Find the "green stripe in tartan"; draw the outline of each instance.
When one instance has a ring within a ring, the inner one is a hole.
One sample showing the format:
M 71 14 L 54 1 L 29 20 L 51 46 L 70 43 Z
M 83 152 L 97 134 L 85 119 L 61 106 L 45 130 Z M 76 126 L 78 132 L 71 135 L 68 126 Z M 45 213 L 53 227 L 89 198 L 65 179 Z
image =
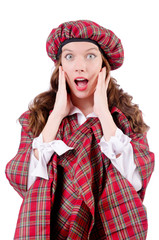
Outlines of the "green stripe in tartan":
M 52 30 L 48 38 L 47 43 L 47 51 L 52 60 L 56 62 L 57 58 L 58 50 L 62 42 L 63 42 L 68 39 L 77 38 L 90 39 L 96 41 L 99 45 L 105 54 L 107 59 L 109 62 L 112 69 L 112 70 L 117 68 L 121 66 L 123 62 L 124 54 L 123 48 L 120 40 L 113 32 L 108 29 L 104 28 L 97 24 L 93 22 L 89 21 L 70 21 L 72 22 L 67 22 L 62 24 L 57 28 Z
M 24 128 L 22 132 L 22 140 L 18 154 L 9 164 L 7 169 L 8 177 L 11 183 L 21 195 L 25 196 L 21 211 L 19 215 L 15 237 L 14 239 L 18 240 L 23 239 L 46 240 L 50 239 L 49 233 L 50 223 L 51 194 L 56 197 L 57 177 L 61 177 L 57 171 L 57 165 L 61 165 L 64 170 L 64 176 L 62 198 L 59 202 L 60 206 L 57 224 L 59 234 L 62 238 L 65 230 L 67 239 L 75 239 L 75 235 L 80 235 L 83 240 L 86 235 L 86 240 L 90 232 L 91 220 L 95 221 L 95 226 L 101 226 L 97 214 L 92 213 L 97 210 L 100 216 L 107 239 L 138 239 L 142 240 L 146 239 L 147 226 L 146 211 L 139 196 L 134 189 L 124 177 L 118 172 L 104 155 L 100 153 L 98 143 L 102 135 L 101 126 L 97 119 L 90 119 L 82 126 L 78 128 L 76 116 L 66 118 L 61 125 L 58 134 L 58 138 L 64 140 L 73 139 L 71 143 L 75 145 L 75 150 L 69 151 L 60 157 L 54 154 L 52 161 L 49 162 L 48 167 L 50 181 L 38 178 L 28 192 L 26 192 L 27 178 L 26 174 L 32 139 L 27 131 L 27 115 L 25 120 L 25 113 L 23 116 Z M 133 133 L 127 120 L 120 110 L 116 109 L 112 113 L 117 120 L 124 133 L 132 137 L 133 148 L 136 156 L 135 160 L 140 167 L 144 182 L 144 192 L 153 169 L 154 162 L 153 154 L 149 152 L 147 143 L 146 136 L 139 136 Z M 35 235 L 30 233 L 30 229 L 34 229 Z M 91 233 L 96 234 L 97 233 L 94 227 Z M 90 151 L 90 143 L 94 143 Z M 85 230 L 82 236 L 81 228 Z M 73 142 L 80 140 L 77 144 Z M 87 220 L 83 220 L 84 215 Z M 98 227 L 101 228 L 100 235 L 102 231 L 102 227 Z
M 135 203 L 134 194 L 132 194 L 132 190 L 128 184 L 127 185 L 127 180 L 122 177 L 114 167 L 114 173 L 115 179 L 110 178 L 110 185 L 113 184 L 113 181 L 117 183 L 120 191 L 118 192 L 112 189 L 113 193 L 107 191 L 107 200 L 110 204 L 108 206 L 114 219 L 113 218 L 114 224 L 114 231 L 121 230 L 119 229 L 124 229 L 122 235 L 123 236 L 128 239 L 130 235 L 127 231 L 128 221 L 130 226 L 133 227 L 134 234 L 139 235 L 140 230 L 142 233 L 144 228 L 143 229 L 142 223 L 144 219 L 141 218 L 146 216 L 141 203 L 141 217 L 140 215 L 140 211 Z M 83 159 L 87 158 L 89 146 L 86 145 L 83 149 L 82 147 L 87 137 L 88 139 L 91 133 L 90 128 L 92 119 L 88 120 L 82 127 L 78 128 L 77 124 L 73 124 L 74 128 L 74 134 L 70 136 L 70 130 L 68 126 L 70 121 L 75 121 L 76 117 L 75 116 L 68 119 L 68 125 L 66 121 L 65 124 L 67 131 L 65 131 L 66 135 L 69 139 L 69 143 L 71 138 L 73 139 L 72 142 L 77 151 L 74 154 L 75 159 L 76 157 L 80 157 L 80 151 L 82 151 L 82 157 Z M 67 157 L 72 160 L 71 153 L 73 156 L 73 153 L 70 152 L 60 158 L 62 166 L 66 169 L 66 165 L 68 167 L 68 171 L 71 171 L 72 166 L 70 166 L 71 162 L 67 161 Z M 86 163 L 80 166 L 80 170 L 86 178 L 87 173 L 87 169 L 88 161 Z M 72 183 L 76 185 L 81 179 L 81 175 L 72 175 L 77 179 Z M 89 180 L 85 182 L 80 186 L 83 190 L 84 195 L 84 189 L 88 190 L 89 188 L 86 183 L 90 181 Z M 103 208 L 100 208 L 100 215 L 104 217 L 105 215 L 105 208 L 100 205 Z M 112 234 L 113 229 L 106 226 L 108 236 Z M 96 157 L 92 156 L 90 160 L 92 163 L 92 167 L 95 166 L 95 162 Z M 125 204 L 125 213 L 121 210 L 120 205 Z M 106 189 L 109 189 L 107 185 L 109 185 L 109 180 L 107 179 L 106 185 Z M 92 150 L 96 148 L 98 144 L 94 144 Z M 137 202 L 139 197 L 135 191 Z M 94 181 L 98 180 L 95 175 L 94 176 Z M 103 224 L 107 224 L 107 220 L 103 221 Z M 78 144 L 74 144 L 74 140 L 77 142 L 78 139 Z M 99 157 L 98 154 L 96 155 L 98 160 Z M 142 235 L 145 236 L 146 232 Z M 93 122 L 97 123 L 97 120 Z M 98 172 L 97 176 L 100 173 Z M 99 190 L 100 193 L 100 187 Z M 89 201 L 88 204 L 89 206 Z

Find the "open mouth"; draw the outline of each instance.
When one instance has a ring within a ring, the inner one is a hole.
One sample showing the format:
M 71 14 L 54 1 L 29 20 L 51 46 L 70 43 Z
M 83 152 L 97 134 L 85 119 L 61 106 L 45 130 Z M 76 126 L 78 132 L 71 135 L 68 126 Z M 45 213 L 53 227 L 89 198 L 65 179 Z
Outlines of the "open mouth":
M 88 82 L 88 80 L 83 78 L 78 78 L 74 80 L 76 81 L 75 82 L 78 88 L 79 87 L 80 88 L 81 87 L 82 88 L 86 86 L 87 86 Z

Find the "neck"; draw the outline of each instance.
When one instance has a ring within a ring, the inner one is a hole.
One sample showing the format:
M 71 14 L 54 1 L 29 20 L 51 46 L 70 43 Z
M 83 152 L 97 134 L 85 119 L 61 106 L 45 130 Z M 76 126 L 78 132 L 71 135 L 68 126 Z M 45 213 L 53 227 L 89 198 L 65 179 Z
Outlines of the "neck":
M 72 96 L 71 95 L 71 100 L 74 106 L 75 106 L 80 109 L 85 116 L 86 116 L 91 113 L 93 112 L 93 106 L 94 104 L 93 99 L 81 99 L 79 98 L 77 99 Z

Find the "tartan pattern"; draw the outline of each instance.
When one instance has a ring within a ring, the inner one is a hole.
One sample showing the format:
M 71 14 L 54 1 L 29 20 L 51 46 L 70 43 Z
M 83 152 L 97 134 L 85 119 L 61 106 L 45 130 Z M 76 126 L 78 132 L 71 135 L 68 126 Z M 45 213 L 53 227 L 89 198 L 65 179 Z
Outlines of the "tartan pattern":
M 123 47 L 119 38 L 110 30 L 103 27 L 99 25 L 94 22 L 86 20 L 81 20 L 77 21 L 74 21 L 66 22 L 58 26 L 58 28 L 53 29 L 50 34 L 47 40 L 46 45 L 46 49 L 49 57 L 56 63 L 57 59 L 58 50 L 61 44 L 67 40 L 70 39 L 90 39 L 98 43 L 98 44 L 103 51 L 110 65 L 112 70 L 119 68 L 122 64 L 124 59 L 124 52 Z
M 28 170 L 30 158 L 30 153 L 32 148 L 32 144 L 33 136 L 31 132 L 27 132 L 28 122 L 28 117 L 29 111 L 25 113 L 24 117 L 20 118 L 20 122 L 23 127 L 21 133 L 21 139 L 17 155 L 7 164 L 6 171 L 6 176 L 9 181 L 14 188 L 20 195 L 22 197 L 24 197 L 26 193 L 27 187 L 27 180 Z
M 37 240 L 62 239 L 87 239 L 94 240 L 99 239 L 118 240 L 128 239 L 132 240 L 139 239 L 146 239 L 147 229 L 147 218 L 145 209 L 142 203 L 146 188 L 153 170 L 154 164 L 154 155 L 149 151 L 145 136 L 134 134 L 131 130 L 128 120 L 117 108 L 112 108 L 112 115 L 117 125 L 122 129 L 124 133 L 132 137 L 131 143 L 133 147 L 135 160 L 140 172 L 143 182 L 143 188 L 138 194 L 133 187 L 113 166 L 108 158 L 102 154 L 97 143 L 99 142 L 102 135 L 101 125 L 97 118 L 89 118 L 82 126 L 78 127 L 76 115 L 66 117 L 62 122 L 56 139 L 61 139 L 69 146 L 74 147 L 74 150 L 68 151 L 60 157 L 54 154 L 52 160 L 48 163 L 49 180 L 38 178 L 28 191 L 26 191 L 27 175 L 27 167 L 23 168 L 24 172 L 20 172 L 22 164 L 28 166 L 29 159 L 30 145 L 32 141 L 30 132 L 26 133 L 27 120 L 29 112 L 25 113 L 20 119 L 23 127 L 22 134 L 22 140 L 27 136 L 27 142 L 22 141 L 22 145 L 16 157 L 9 162 L 6 168 L 7 178 L 14 187 L 23 197 L 23 202 L 20 211 L 14 240 L 26 240 L 33 239 Z M 17 169 L 19 172 L 15 179 Z M 29 149 L 23 152 L 23 148 Z M 50 224 L 51 226 L 51 238 L 50 235 Z

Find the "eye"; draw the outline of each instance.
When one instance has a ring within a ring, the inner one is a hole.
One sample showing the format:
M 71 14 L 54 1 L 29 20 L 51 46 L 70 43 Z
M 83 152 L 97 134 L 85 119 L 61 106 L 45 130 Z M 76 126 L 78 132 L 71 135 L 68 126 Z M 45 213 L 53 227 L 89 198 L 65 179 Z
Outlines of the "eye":
M 68 54 L 64 57 L 68 60 L 70 60 L 74 57 L 73 56 L 72 54 Z
M 94 54 L 88 54 L 87 57 L 87 59 L 93 59 L 97 56 Z

